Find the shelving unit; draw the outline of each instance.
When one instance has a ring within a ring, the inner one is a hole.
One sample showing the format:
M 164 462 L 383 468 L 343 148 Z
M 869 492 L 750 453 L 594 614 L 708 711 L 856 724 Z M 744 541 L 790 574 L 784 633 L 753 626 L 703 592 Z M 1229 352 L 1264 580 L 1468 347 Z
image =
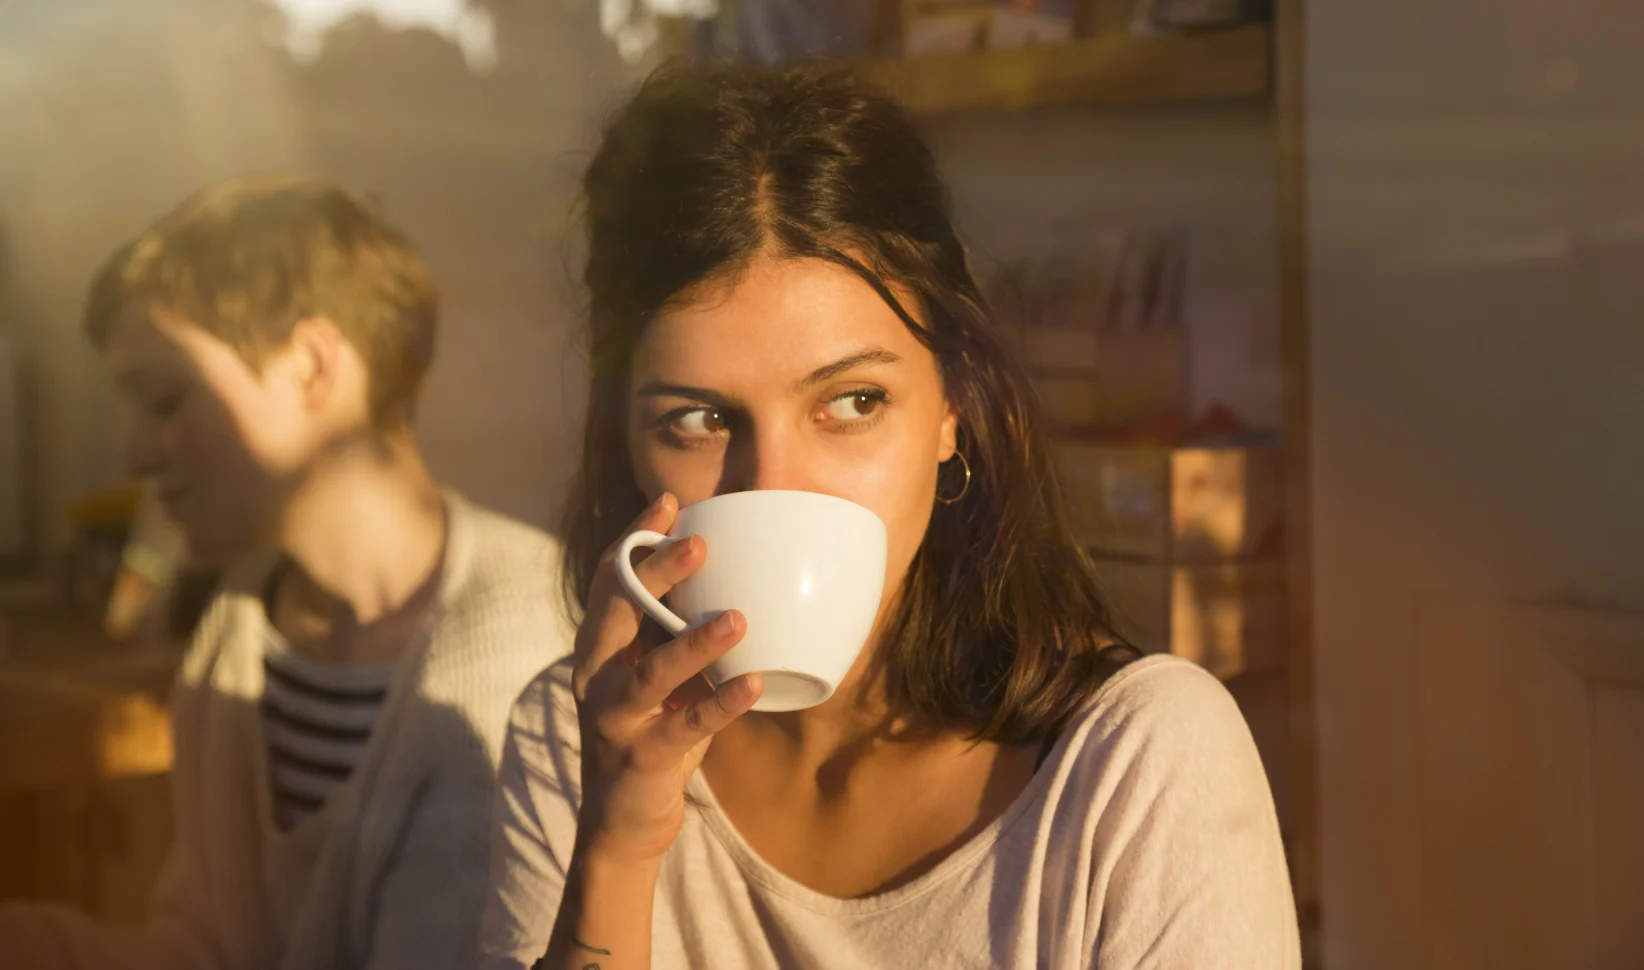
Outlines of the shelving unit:
M 1188 33 L 1096 37 L 1061 45 L 904 59 L 865 59 L 841 62 L 864 76 L 886 87 L 917 114 L 928 116 L 958 112 L 1075 104 L 1112 104 L 1261 97 L 1270 93 L 1272 70 L 1272 31 L 1264 25 Z

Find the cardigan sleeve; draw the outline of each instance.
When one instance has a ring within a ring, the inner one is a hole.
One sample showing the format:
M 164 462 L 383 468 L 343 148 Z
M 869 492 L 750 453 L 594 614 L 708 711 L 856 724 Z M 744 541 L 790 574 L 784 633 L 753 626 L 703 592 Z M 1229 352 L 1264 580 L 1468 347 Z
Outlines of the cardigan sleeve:
M 367 970 L 465 970 L 471 965 L 486 885 L 485 864 L 493 783 L 487 773 L 465 771 L 422 787 L 392 860 L 379 885 Z M 483 759 L 483 751 L 476 743 L 473 757 Z
M 432 743 L 442 749 L 430 779 L 420 790 L 377 891 L 368 965 L 373 970 L 471 970 L 489 887 L 488 868 L 500 758 L 505 787 L 515 743 L 509 712 L 537 672 L 569 650 L 569 631 L 560 615 L 541 605 L 511 603 L 505 612 L 500 608 L 463 636 L 493 645 L 515 643 L 507 662 L 493 661 L 484 676 L 470 666 L 462 672 L 465 679 L 485 681 L 484 702 L 444 707 L 439 719 L 424 723 Z

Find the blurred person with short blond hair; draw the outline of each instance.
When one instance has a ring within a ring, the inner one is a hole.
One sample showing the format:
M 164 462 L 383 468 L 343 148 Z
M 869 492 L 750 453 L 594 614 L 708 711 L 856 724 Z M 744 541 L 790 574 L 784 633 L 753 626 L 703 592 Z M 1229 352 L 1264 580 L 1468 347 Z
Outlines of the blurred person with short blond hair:
M 417 393 L 434 353 L 438 301 L 429 271 L 407 238 L 353 193 L 320 180 L 274 175 L 231 180 L 194 195 L 113 256 L 96 276 L 84 321 L 132 415 L 129 461 L 185 533 L 191 556 L 233 561 L 195 632 L 171 702 L 177 747 L 172 786 L 176 836 L 142 933 L 118 932 L 56 907 L 0 908 L 0 952 L 23 955 L 23 966 L 304 970 L 457 968 L 472 957 L 486 881 L 487 839 L 496 769 L 509 705 L 537 672 L 569 650 L 571 630 L 556 603 L 558 545 L 548 535 L 475 506 L 432 480 L 410 426 Z

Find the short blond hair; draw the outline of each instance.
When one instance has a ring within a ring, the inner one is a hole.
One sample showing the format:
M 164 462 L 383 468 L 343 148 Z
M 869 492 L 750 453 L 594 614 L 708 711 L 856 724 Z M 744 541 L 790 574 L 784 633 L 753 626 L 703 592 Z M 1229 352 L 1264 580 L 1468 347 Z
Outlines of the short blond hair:
M 118 318 L 134 306 L 156 307 L 177 314 L 232 346 L 249 366 L 258 368 L 268 353 L 286 343 L 299 320 L 322 317 L 332 321 L 368 366 L 371 413 L 380 423 L 409 417 L 434 353 L 439 299 L 427 266 L 406 235 L 388 223 L 363 199 L 336 184 L 302 176 L 258 175 L 223 181 L 195 194 L 120 249 L 99 269 L 88 292 L 83 323 L 92 340 L 101 347 Z

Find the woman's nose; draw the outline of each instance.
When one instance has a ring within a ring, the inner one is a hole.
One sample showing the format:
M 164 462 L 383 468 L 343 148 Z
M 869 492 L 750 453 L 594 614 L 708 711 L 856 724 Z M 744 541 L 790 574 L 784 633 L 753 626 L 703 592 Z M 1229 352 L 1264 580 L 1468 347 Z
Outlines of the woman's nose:
M 745 435 L 740 442 L 734 440 L 727 454 L 720 492 L 753 490 L 788 490 L 813 491 L 815 482 L 814 460 L 794 435 L 770 433 Z

